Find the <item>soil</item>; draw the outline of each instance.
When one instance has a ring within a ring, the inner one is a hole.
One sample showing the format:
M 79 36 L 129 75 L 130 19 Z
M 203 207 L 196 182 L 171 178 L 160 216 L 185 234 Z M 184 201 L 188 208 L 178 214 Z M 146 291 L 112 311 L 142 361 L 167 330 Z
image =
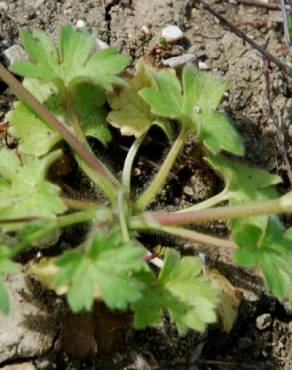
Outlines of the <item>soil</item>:
M 68 313 L 65 303 L 35 284 L 31 289 L 41 304 L 59 315 L 58 325 L 52 336 L 51 346 L 35 353 L 12 352 L 0 365 L 4 369 L 70 370 L 87 369 L 186 369 L 190 370 L 201 369 L 281 369 L 288 370 L 292 368 L 292 311 L 290 302 L 280 303 L 265 292 L 261 278 L 255 271 L 243 270 L 233 263 L 230 254 L 220 249 L 215 250 L 193 243 L 167 239 L 161 235 L 141 236 L 144 242 L 150 245 L 154 242 L 175 246 L 184 253 L 204 255 L 207 265 L 217 268 L 242 292 L 243 297 L 238 318 L 230 333 L 223 332 L 219 324 L 211 326 L 203 336 L 193 332 L 180 339 L 166 316 L 157 327 L 141 331 L 135 331 L 130 327 L 131 318 L 129 314 L 111 313 L 101 305 L 97 305 L 92 313 L 76 315 Z M 283 182 L 279 190 L 284 192 L 290 187 L 283 155 L 283 148 L 291 162 L 292 152 L 292 82 L 274 64 L 270 66 L 270 89 L 274 112 L 283 122 L 281 133 L 285 139 L 285 144 L 280 145 L 276 133 L 276 128 L 271 118 L 265 93 L 264 64 L 261 55 L 216 21 L 212 15 L 199 7 L 200 1 L 182 0 L 45 0 L 6 0 L 7 8 L 0 6 L 0 52 L 15 44 L 20 44 L 18 33 L 19 27 L 39 28 L 56 37 L 59 26 L 69 22 L 75 24 L 78 19 L 85 21 L 87 27 L 105 42 L 130 55 L 135 60 L 148 53 L 159 40 L 162 27 L 168 24 L 176 24 L 184 30 L 185 38 L 181 45 L 187 53 L 191 53 L 213 73 L 230 81 L 229 93 L 225 97 L 222 107 L 230 117 L 244 139 L 246 147 L 245 160 L 282 176 Z M 156 208 L 184 207 L 205 199 L 219 191 L 222 183 L 203 163 L 194 142 L 190 140 L 172 172 L 171 178 L 152 206 Z M 284 63 L 291 64 L 291 59 L 284 42 L 283 30 L 277 12 L 255 7 L 238 5 L 235 1 L 222 1 L 208 0 L 209 4 L 262 46 L 269 40 L 267 49 Z M 159 162 L 168 148 L 163 136 L 153 129 L 149 139 L 144 145 L 134 171 L 136 189 L 140 189 L 156 169 L 155 163 Z M 119 174 L 123 158 L 131 140 L 120 137 L 118 132 L 113 130 L 115 145 L 105 150 L 95 143 L 95 149 L 103 155 Z M 1 120 L 12 102 L 4 84 L 0 84 Z M 221 236 L 226 234 L 225 223 L 213 223 L 202 226 L 209 233 Z M 67 230 L 61 241 L 63 249 L 81 230 L 72 235 L 71 230 Z M 0 327 L 1 343 L 0 354 L 5 351 L 5 336 Z M 90 184 L 84 182 L 82 189 L 90 190 Z M 286 225 L 291 225 L 291 219 L 285 218 Z M 37 249 L 24 258 L 30 259 Z

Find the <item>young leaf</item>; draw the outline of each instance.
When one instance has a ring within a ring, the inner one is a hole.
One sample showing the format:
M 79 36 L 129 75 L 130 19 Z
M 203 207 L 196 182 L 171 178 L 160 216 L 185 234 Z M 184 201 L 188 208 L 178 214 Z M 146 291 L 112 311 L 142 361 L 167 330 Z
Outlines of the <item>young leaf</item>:
M 63 86 L 67 87 L 76 82 L 82 80 L 90 80 L 106 89 L 111 89 L 111 84 L 116 83 L 121 84 L 122 80 L 117 76 L 129 63 L 129 58 L 125 56 L 118 54 L 116 48 L 109 48 L 93 54 L 95 39 L 93 35 L 88 34 L 86 30 L 82 29 L 74 30 L 71 25 L 66 25 L 61 28 L 59 40 L 59 46 L 58 51 L 50 39 L 42 31 L 34 31 L 31 35 L 27 30 L 23 29 L 21 34 L 25 48 L 32 61 L 26 61 L 18 62 L 11 66 L 12 71 L 22 76 L 37 78 L 45 82 L 53 82 L 59 90 Z
M 14 273 L 18 272 L 18 268 L 17 264 L 11 261 L 10 258 L 10 252 L 8 247 L 1 245 L 0 246 L 0 311 L 5 314 L 8 314 L 10 309 L 9 298 L 9 297 L 4 284 L 2 280 L 3 275 L 9 273 Z
M 228 83 L 217 79 L 211 75 L 203 72 L 196 71 L 196 69 L 190 65 L 185 65 L 183 72 L 183 81 L 182 86 L 174 73 L 170 71 L 157 72 L 149 70 L 149 73 L 156 84 L 156 88 L 146 87 L 141 90 L 140 94 L 151 107 L 151 111 L 156 114 L 178 120 L 181 124 L 190 128 L 195 131 L 204 144 L 212 153 L 216 154 L 222 149 L 238 155 L 242 155 L 244 150 L 241 138 L 232 127 L 227 119 L 224 115 L 215 112 Z
M 0 219 L 4 219 L 35 216 L 53 218 L 58 214 L 62 213 L 67 209 L 58 194 L 59 188 L 45 180 L 45 174 L 47 169 L 52 162 L 56 160 L 61 152 L 53 152 L 49 155 L 38 160 L 24 155 L 20 160 L 13 151 L 2 148 L 0 152 Z
M 145 279 L 140 278 L 144 274 L 152 276 L 143 259 L 145 252 L 143 248 L 133 242 L 122 243 L 118 234 L 114 233 L 109 235 L 97 234 L 89 248 L 85 253 L 77 251 L 72 251 L 65 253 L 62 257 L 57 260 L 57 265 L 60 269 L 55 282 L 56 287 L 68 285 L 68 290 L 67 297 L 71 308 L 75 312 L 85 309 L 89 310 L 93 303 L 94 298 L 102 298 L 108 306 L 113 309 L 125 309 L 128 304 L 136 301 L 141 298 L 143 290 L 145 286 Z
M 107 97 L 112 110 L 107 117 L 109 123 L 115 127 L 121 129 L 121 135 L 133 135 L 136 137 L 143 135 L 154 124 L 159 125 L 165 132 L 169 139 L 172 137 L 172 127 L 170 121 L 166 121 L 157 120 L 157 116 L 152 113 L 148 104 L 139 96 L 139 91 L 143 88 L 152 86 L 152 82 L 147 73 L 145 64 L 141 61 L 139 61 L 136 66 L 136 72 L 134 78 L 125 80 L 127 83 L 118 94 L 112 94 Z
M 229 196 L 229 201 L 231 205 L 238 205 L 250 202 L 276 198 L 278 194 L 275 185 L 281 182 L 281 178 L 277 175 L 273 175 L 262 169 L 249 166 L 241 162 L 218 155 L 216 156 L 208 154 L 206 159 L 218 174 L 223 177 Z M 267 227 L 268 216 L 263 215 L 259 216 L 245 217 L 230 221 L 233 230 L 245 223 L 253 224 L 259 227 L 263 230 Z
M 291 247 L 292 239 L 292 227 L 285 232 L 282 226 L 276 217 L 270 217 L 264 238 L 262 235 L 262 230 L 254 225 L 246 224 L 240 229 L 233 234 L 233 239 L 240 247 L 235 256 L 237 262 L 244 267 L 259 267 L 263 274 L 265 282 L 269 290 L 279 299 L 290 299 L 292 296 L 292 251 Z
M 195 257 L 186 257 L 180 258 L 179 253 L 171 249 L 167 249 L 165 255 L 165 262 L 158 279 L 157 283 L 147 288 L 140 300 L 133 304 L 134 315 L 134 323 L 137 328 L 144 328 L 149 325 L 153 324 L 159 320 L 164 309 L 168 311 L 172 320 L 176 325 L 180 334 L 184 334 L 189 329 L 193 329 L 199 331 L 203 331 L 208 323 L 214 322 L 216 319 L 215 309 L 218 302 L 218 298 L 216 290 L 205 276 L 200 275 L 201 267 L 201 263 L 199 259 Z

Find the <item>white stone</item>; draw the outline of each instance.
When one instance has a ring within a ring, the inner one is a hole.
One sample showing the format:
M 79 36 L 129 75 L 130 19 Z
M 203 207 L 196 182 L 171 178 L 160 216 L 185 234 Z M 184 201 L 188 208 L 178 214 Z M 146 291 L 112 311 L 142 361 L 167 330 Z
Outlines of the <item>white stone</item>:
M 208 64 L 205 62 L 199 61 L 198 66 L 200 70 L 208 70 L 209 68 Z
M 169 25 L 165 27 L 162 30 L 161 36 L 167 41 L 170 42 L 174 42 L 179 40 L 183 38 L 184 36 L 183 32 L 178 26 L 174 25 Z
M 7 65 L 10 65 L 19 61 L 27 59 L 26 53 L 25 52 L 23 48 L 19 45 L 15 44 L 10 47 L 3 52 L 4 59 Z
M 175 68 L 180 67 L 186 64 L 187 63 L 191 63 L 197 60 L 196 56 L 193 54 L 183 54 L 183 55 L 175 57 L 172 57 L 167 59 L 163 59 L 162 62 L 163 65 L 168 66 L 172 68 Z
M 95 46 L 95 50 L 98 51 L 108 48 L 109 46 L 108 44 L 97 38 L 96 41 Z
M 0 0 L 0 10 L 5 10 L 3 11 L 8 10 L 8 5 L 6 1 L 4 0 Z
M 86 22 L 81 19 L 78 19 L 75 26 L 77 27 L 75 28 L 85 28 L 86 24 Z

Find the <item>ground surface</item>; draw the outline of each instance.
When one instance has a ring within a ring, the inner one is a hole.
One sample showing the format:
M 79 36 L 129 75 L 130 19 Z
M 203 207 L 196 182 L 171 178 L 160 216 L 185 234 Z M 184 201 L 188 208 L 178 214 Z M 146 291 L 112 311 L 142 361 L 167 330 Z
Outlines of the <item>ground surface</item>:
M 223 333 L 219 326 L 212 327 L 202 337 L 194 333 L 179 339 L 175 330 L 165 320 L 157 328 L 138 332 L 129 328 L 130 317 L 118 314 L 112 315 L 102 307 L 97 307 L 92 315 L 70 316 L 61 300 L 37 287 L 28 287 L 21 275 L 8 282 L 15 304 L 13 315 L 10 319 L 0 317 L 0 366 L 6 370 L 95 369 L 240 369 L 282 369 L 287 370 L 292 368 L 292 340 L 291 303 L 283 305 L 264 293 L 263 285 L 256 273 L 242 270 L 233 265 L 229 255 L 220 250 L 213 250 L 189 243 L 176 243 L 178 247 L 192 253 L 204 252 L 208 263 L 223 272 L 236 287 L 240 288 L 244 296 L 237 322 L 229 334 Z M 19 44 L 18 31 L 20 27 L 39 28 L 55 36 L 60 25 L 82 19 L 90 30 L 97 33 L 99 38 L 136 58 L 143 56 L 158 41 L 162 26 L 169 24 L 177 24 L 185 31 L 186 41 L 182 44 L 214 73 L 230 80 L 230 89 L 223 106 L 244 138 L 246 146 L 246 160 L 283 176 L 282 190 L 287 190 L 289 185 L 284 163 L 266 101 L 262 56 L 216 22 L 213 16 L 198 8 L 199 1 L 183 0 L 83 0 L 12 0 L 0 2 L 0 53 L 14 44 Z M 174 176 L 159 197 L 158 206 L 185 206 L 204 199 L 217 191 L 221 182 L 196 157 L 194 145 L 191 141 L 182 155 L 180 166 L 174 169 Z M 268 50 L 285 62 L 291 62 L 283 43 L 283 33 L 277 12 L 236 5 L 234 1 L 217 1 L 209 0 L 209 4 L 262 45 L 269 39 Z M 283 133 L 286 140 L 285 149 L 291 162 L 292 154 L 292 83 L 272 64 L 271 77 L 272 100 L 275 113 L 283 117 Z M 154 139 L 145 147 L 142 160 L 136 165 L 137 186 L 154 173 L 153 162 L 161 160 L 162 150 L 154 155 L 152 148 L 157 146 Z M 0 111 L 6 111 L 11 101 L 3 83 L 0 87 Z M 209 231 L 218 235 L 225 234 L 225 226 L 221 224 L 205 226 Z M 117 159 L 129 143 L 121 140 L 121 149 L 116 148 Z M 22 313 L 23 302 L 33 307 Z M 120 163 L 112 161 L 112 165 L 119 169 Z

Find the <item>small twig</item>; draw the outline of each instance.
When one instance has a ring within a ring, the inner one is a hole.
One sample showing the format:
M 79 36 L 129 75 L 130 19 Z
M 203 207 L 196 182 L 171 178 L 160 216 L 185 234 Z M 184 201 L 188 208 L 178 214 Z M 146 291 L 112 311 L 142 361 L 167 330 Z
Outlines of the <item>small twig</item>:
M 292 186 L 292 171 L 288 157 L 287 151 L 285 145 L 285 141 L 284 136 L 282 130 L 282 125 L 279 125 L 279 118 L 275 115 L 271 100 L 270 75 L 269 61 L 264 58 L 263 59 L 264 66 L 263 70 L 265 83 L 265 94 L 268 105 L 269 110 L 269 114 L 274 125 L 276 130 L 276 135 L 280 152 L 286 167 L 287 174 L 289 181 L 291 188 Z M 267 40 L 266 45 L 267 45 L 269 40 Z
M 211 13 L 214 16 L 224 24 L 234 33 L 239 37 L 258 51 L 267 59 L 271 61 L 278 66 L 278 68 L 288 75 L 290 77 L 292 77 L 292 68 L 282 63 L 279 59 L 275 57 L 269 52 L 264 48 L 258 44 L 243 32 L 230 22 L 227 20 L 220 14 L 207 4 L 201 1 L 202 7 L 204 9 Z
M 288 22 L 288 18 L 286 8 L 285 0 L 280 0 L 281 4 L 281 8 L 283 20 L 284 29 L 284 33 L 286 40 L 289 51 L 291 52 L 292 48 L 290 35 Z
M 275 3 L 267 3 L 262 1 L 250 0 L 236 0 L 237 3 L 240 4 L 246 5 L 253 6 L 261 8 L 265 8 L 271 10 L 281 10 L 281 6 L 279 4 Z

